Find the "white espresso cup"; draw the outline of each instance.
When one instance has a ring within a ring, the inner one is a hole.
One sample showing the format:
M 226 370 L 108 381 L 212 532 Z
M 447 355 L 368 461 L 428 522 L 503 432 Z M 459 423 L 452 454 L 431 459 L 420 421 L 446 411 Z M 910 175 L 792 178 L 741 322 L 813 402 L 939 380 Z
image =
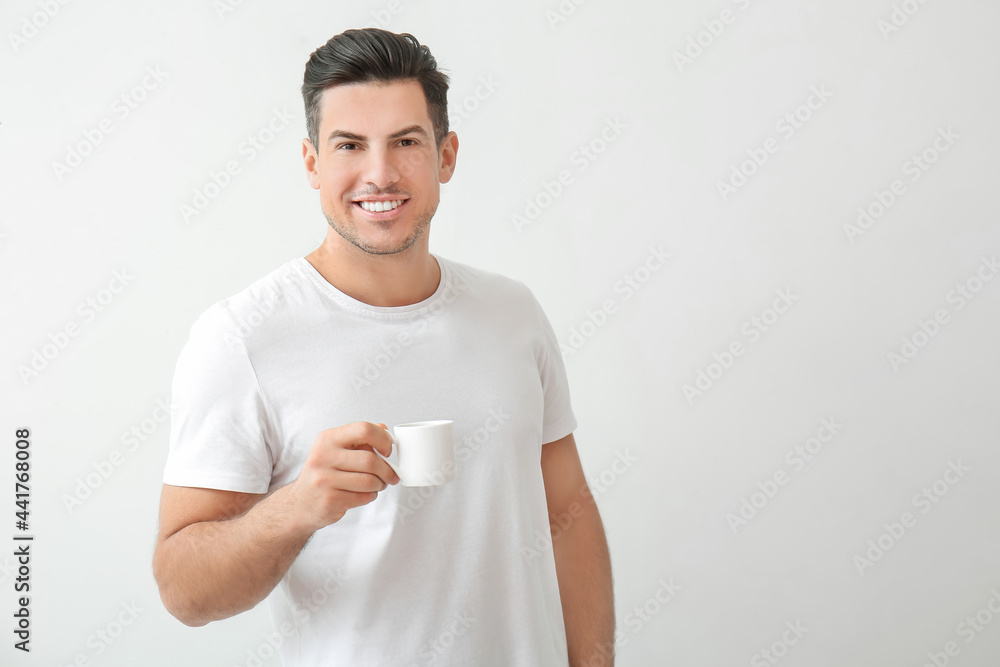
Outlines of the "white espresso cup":
M 387 462 L 400 479 L 401 484 L 408 487 L 441 485 L 451 480 L 455 473 L 454 422 L 450 420 L 435 420 L 396 425 L 391 433 L 394 448 L 388 458 L 376 450 L 376 454 Z

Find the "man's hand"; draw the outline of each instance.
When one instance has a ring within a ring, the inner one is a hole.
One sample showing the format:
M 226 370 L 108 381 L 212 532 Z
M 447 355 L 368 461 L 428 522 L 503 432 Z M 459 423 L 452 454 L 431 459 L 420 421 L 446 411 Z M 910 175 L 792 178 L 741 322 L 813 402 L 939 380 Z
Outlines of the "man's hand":
M 289 492 L 295 505 L 299 526 L 310 534 L 341 519 L 347 510 L 370 503 L 390 484 L 397 484 L 400 480 L 391 467 L 374 453 L 375 449 L 387 456 L 391 453 L 392 439 L 384 425 L 365 422 L 356 422 L 347 425 L 322 431 L 315 440 L 298 479 L 290 485 Z
M 375 449 L 389 456 L 393 442 L 384 425 L 358 422 L 320 432 L 314 442 L 298 479 L 269 495 L 164 485 L 161 497 L 159 533 L 152 566 L 165 607 L 187 625 L 201 625 L 251 609 L 272 591 L 314 532 L 341 519 L 348 510 L 372 502 L 381 490 L 400 481 L 390 467 L 371 450 Z

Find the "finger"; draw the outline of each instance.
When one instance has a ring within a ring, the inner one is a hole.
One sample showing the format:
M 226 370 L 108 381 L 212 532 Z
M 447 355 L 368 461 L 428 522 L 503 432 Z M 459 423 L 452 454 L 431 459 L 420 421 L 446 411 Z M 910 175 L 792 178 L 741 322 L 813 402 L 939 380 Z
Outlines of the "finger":
M 341 490 L 339 497 L 342 506 L 347 508 L 358 507 L 368 504 L 374 501 L 378 498 L 379 493 L 374 491 L 370 492 L 357 492 L 345 490 Z
M 334 478 L 334 483 L 337 488 L 345 491 L 363 494 L 368 493 L 377 493 L 387 488 L 388 482 L 374 474 L 364 472 L 348 471 L 338 471 Z
M 394 484 L 400 481 L 394 470 L 381 458 L 369 449 L 343 450 L 335 466 L 335 470 L 354 473 L 363 473 L 374 475 L 387 484 Z
M 380 452 L 386 456 L 390 456 L 392 449 L 392 437 L 388 431 L 378 425 L 368 422 L 357 422 L 338 429 L 338 437 L 343 447 L 351 449 L 358 449 L 369 447 Z

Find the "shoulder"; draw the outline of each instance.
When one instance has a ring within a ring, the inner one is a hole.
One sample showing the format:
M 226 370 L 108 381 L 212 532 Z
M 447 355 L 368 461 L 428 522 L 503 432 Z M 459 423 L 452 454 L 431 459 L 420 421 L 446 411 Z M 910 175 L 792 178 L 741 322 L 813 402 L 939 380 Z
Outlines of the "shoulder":
M 451 260 L 435 255 L 438 260 L 447 267 L 454 290 L 459 294 L 466 293 L 475 298 L 488 298 L 503 305 L 519 306 L 535 308 L 537 302 L 529 287 L 521 281 L 505 275 Z
M 215 302 L 201 314 L 191 327 L 192 338 L 196 336 L 242 340 L 264 331 L 282 321 L 283 317 L 274 317 L 279 314 L 287 315 L 298 304 L 304 303 L 309 287 L 309 281 L 300 264 L 302 258 L 295 258 L 283 264 L 233 295 Z
M 541 305 L 530 288 L 523 282 L 509 276 L 460 263 L 444 260 L 448 266 L 457 296 L 463 304 L 461 312 L 476 319 L 496 331 L 502 331 L 512 340 L 517 339 L 530 340 L 535 348 L 540 349 L 550 344 L 554 336 L 550 323 Z

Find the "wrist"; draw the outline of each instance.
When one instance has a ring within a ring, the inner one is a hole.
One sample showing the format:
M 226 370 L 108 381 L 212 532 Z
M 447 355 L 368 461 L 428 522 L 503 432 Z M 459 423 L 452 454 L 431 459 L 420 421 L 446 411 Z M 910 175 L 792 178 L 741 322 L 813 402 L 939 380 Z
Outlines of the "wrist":
M 319 527 L 315 525 L 308 511 L 304 510 L 300 497 L 298 480 L 297 480 L 277 490 L 255 508 L 266 512 L 276 531 L 287 540 L 294 543 L 307 541 Z

